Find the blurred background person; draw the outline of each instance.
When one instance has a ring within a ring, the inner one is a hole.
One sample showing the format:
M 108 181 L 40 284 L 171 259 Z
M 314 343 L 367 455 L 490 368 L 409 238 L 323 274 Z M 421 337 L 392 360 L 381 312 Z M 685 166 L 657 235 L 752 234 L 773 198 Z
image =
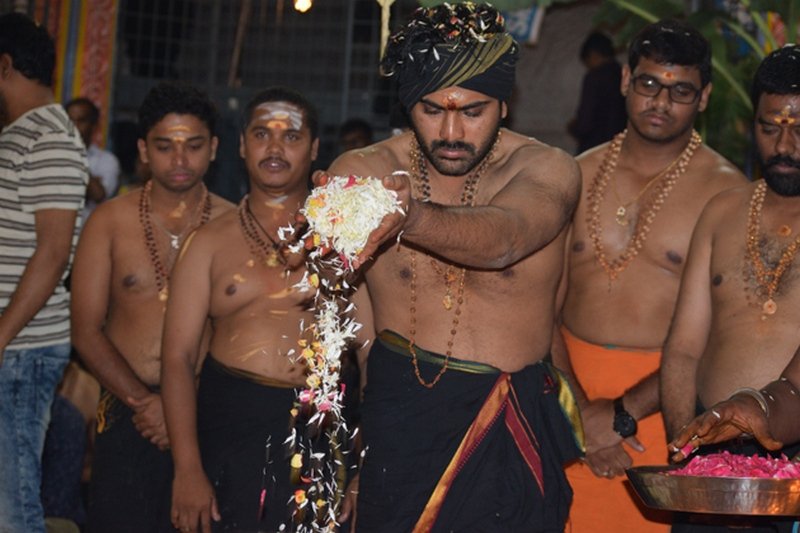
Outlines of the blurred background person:
M 86 147 L 90 178 L 87 188 L 85 205 L 81 213 L 84 222 L 98 204 L 112 197 L 116 192 L 119 186 L 120 171 L 120 164 L 116 156 L 112 153 L 99 147 L 93 140 L 99 124 L 100 114 L 99 108 L 89 99 L 84 97 L 80 97 L 69 101 L 63 106 L 70 118 L 77 128 Z
M 368 146 L 373 143 L 373 128 L 367 121 L 357 118 L 346 120 L 340 127 L 339 134 L 339 148 L 342 153 L 351 150 Z
M 580 59 L 587 69 L 583 79 L 581 93 L 577 113 L 567 126 L 568 131 L 578 142 L 576 154 L 580 154 L 589 149 L 610 140 L 613 136 L 624 129 L 627 119 L 625 100 L 621 93 L 621 65 L 616 61 L 612 40 L 601 32 L 592 32 L 581 46 Z

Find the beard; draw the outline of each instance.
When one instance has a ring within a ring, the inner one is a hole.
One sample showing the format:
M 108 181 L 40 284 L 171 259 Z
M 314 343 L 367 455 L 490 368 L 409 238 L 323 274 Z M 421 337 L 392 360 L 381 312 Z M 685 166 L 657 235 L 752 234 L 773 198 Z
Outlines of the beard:
M 488 137 L 478 146 L 461 141 L 450 142 L 438 139 L 427 144 L 413 124 L 412 129 L 423 154 L 439 174 L 450 176 L 464 176 L 478 166 L 490 152 L 499 134 L 501 121 L 499 117 Z M 465 158 L 456 160 L 443 158 L 437 155 L 437 151 L 442 149 L 449 150 L 457 150 L 466 152 L 470 155 Z
M 791 158 L 787 156 L 774 156 L 765 161 L 761 160 L 761 165 L 765 182 L 771 190 L 780 196 L 787 197 L 793 197 L 800 196 L 800 161 Z M 792 167 L 794 171 L 787 173 L 774 171 L 772 167 L 779 164 Z

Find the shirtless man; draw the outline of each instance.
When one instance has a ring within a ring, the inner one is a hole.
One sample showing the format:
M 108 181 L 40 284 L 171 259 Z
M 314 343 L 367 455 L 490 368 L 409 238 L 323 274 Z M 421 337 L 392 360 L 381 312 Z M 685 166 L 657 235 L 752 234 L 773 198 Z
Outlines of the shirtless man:
M 72 337 L 76 349 L 104 389 L 98 410 L 98 423 L 92 470 L 88 516 L 89 532 L 156 532 L 172 530 L 169 518 L 169 486 L 173 476 L 159 388 L 162 328 L 169 285 L 169 272 L 187 235 L 195 228 L 233 206 L 207 191 L 202 179 L 215 156 L 217 141 L 214 133 L 215 113 L 213 102 L 193 88 L 163 84 L 149 91 L 139 111 L 141 134 L 138 144 L 141 159 L 148 164 L 153 176 L 146 187 L 100 204 L 83 230 L 76 255 L 72 285 Z
M 777 50 L 764 59 L 755 76 L 752 93 L 755 114 L 754 135 L 764 179 L 717 196 L 705 208 L 695 231 L 675 313 L 665 348 L 661 373 L 663 413 L 669 437 L 673 437 L 694 417 L 696 405 L 711 406 L 732 396 L 738 401 L 758 401 L 766 412 L 773 401 L 772 392 L 780 396 L 786 384 L 770 384 L 785 370 L 800 343 L 797 325 L 800 321 L 800 277 L 794 268 L 800 229 L 800 139 L 797 135 L 800 124 L 800 65 L 800 47 L 792 45 Z M 742 525 L 739 521 L 718 517 L 719 528 L 695 525 L 675 526 L 674 532 L 727 531 L 726 525 Z M 726 448 L 735 453 L 765 453 L 750 443 L 731 442 Z M 781 532 L 791 531 L 792 521 L 763 525 Z M 789 456 L 795 455 L 800 446 L 782 449 Z M 757 390 L 767 386 L 764 395 Z
M 175 466 L 172 500 L 172 522 L 183 531 L 212 531 L 211 521 L 220 522 L 213 527 L 240 532 L 275 531 L 286 521 L 291 490 L 289 464 L 282 453 L 296 388 L 305 382 L 305 367 L 292 359 L 302 324 L 313 321 L 308 294 L 292 289 L 304 274 L 302 257 L 286 254 L 286 243 L 281 241 L 277 229 L 292 225 L 307 196 L 310 165 L 316 159 L 319 141 L 316 110 L 303 96 L 290 89 L 275 86 L 256 95 L 246 108 L 239 149 L 248 171 L 251 191 L 237 208 L 209 224 L 193 236 L 175 270 L 167 313 L 163 347 L 162 380 L 166 417 Z M 195 377 L 200 355 L 198 351 L 207 319 L 213 331 L 196 390 Z M 266 496 L 260 506 L 262 490 Z
M 579 196 L 578 166 L 563 152 L 500 127 L 513 86 L 517 45 L 503 29 L 502 18 L 494 8 L 466 3 L 417 9 L 408 25 L 390 38 L 381 70 L 397 78 L 400 99 L 409 116 L 413 130 L 342 156 L 334 162 L 328 173 L 383 177 L 383 185 L 397 192 L 407 215 L 389 215 L 372 235 L 359 260 L 364 269 L 378 336 L 369 354 L 361 426 L 367 453 L 359 477 L 357 528 L 364 531 L 551 531 L 562 530 L 571 498 L 561 465 L 579 453 L 572 429 L 558 403 L 560 380 L 543 360 L 549 352 L 567 223 Z
M 744 177 L 730 163 L 700 141 L 691 128 L 697 115 L 705 109 L 711 90 L 710 45 L 696 30 L 671 20 L 646 26 L 631 43 L 621 85 L 629 117 L 627 130 L 609 142 L 578 157 L 584 180 L 582 197 L 574 219 L 567 251 L 566 289 L 561 332 L 554 335 L 553 358 L 558 367 L 574 370 L 587 440 L 586 460 L 570 466 L 567 472 L 575 494 L 569 521 L 574 532 L 667 531 L 666 518 L 640 508 L 625 486 L 624 469 L 634 464 L 656 464 L 665 460 L 665 437 L 659 410 L 657 377 L 660 355 L 677 294 L 693 227 L 705 203 L 719 191 L 744 183 Z M 623 447 L 623 439 L 635 452 Z

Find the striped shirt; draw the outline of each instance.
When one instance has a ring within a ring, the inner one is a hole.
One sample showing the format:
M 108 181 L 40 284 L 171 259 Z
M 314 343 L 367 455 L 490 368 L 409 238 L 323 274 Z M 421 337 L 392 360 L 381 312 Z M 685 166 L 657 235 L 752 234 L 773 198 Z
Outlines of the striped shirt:
M 0 313 L 5 310 L 37 245 L 34 213 L 39 210 L 50 209 L 80 210 L 84 202 L 88 177 L 85 149 L 80 136 L 60 104 L 51 104 L 30 110 L 0 132 Z M 69 295 L 63 283 L 67 275 L 66 270 L 59 285 L 44 306 L 7 347 L 11 349 L 37 348 L 69 342 Z M 77 240 L 79 221 L 73 233 L 70 265 Z

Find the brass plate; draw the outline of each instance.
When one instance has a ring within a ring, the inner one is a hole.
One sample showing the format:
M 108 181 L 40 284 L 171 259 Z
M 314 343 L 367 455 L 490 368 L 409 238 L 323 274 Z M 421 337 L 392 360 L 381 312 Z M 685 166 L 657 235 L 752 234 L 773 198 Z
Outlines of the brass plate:
M 701 513 L 745 515 L 800 516 L 800 479 L 780 479 L 684 476 L 669 475 L 668 471 L 680 468 L 676 466 L 641 466 L 627 469 L 626 473 L 635 491 L 646 505 L 657 509 Z

